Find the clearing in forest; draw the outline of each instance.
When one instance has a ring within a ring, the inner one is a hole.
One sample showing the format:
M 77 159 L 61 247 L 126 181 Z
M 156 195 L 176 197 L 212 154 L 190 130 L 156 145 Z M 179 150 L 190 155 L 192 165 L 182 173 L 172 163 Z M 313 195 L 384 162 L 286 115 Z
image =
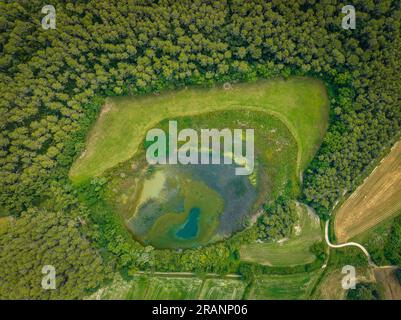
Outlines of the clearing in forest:
M 188 115 L 193 115 L 217 111 L 245 109 L 266 112 L 282 121 L 293 135 L 298 145 L 298 174 L 302 172 L 320 145 L 323 136 L 327 128 L 328 108 L 328 101 L 326 89 L 321 80 L 297 77 L 286 80 L 280 79 L 258 81 L 254 83 L 233 84 L 232 89 L 225 91 L 222 87 L 208 88 L 189 88 L 167 91 L 157 95 L 152 95 L 129 97 L 118 97 L 106 99 L 107 112 L 103 112 L 96 122 L 88 137 L 84 153 L 76 160 L 71 169 L 70 174 L 72 181 L 78 183 L 99 175 L 108 169 L 132 157 L 136 152 L 148 130 L 164 119 Z
M 299 221 L 297 225 L 295 225 L 292 236 L 284 241 L 247 244 L 241 247 L 240 254 L 241 260 L 246 261 L 253 262 L 265 265 L 277 267 L 285 267 L 305 264 L 313 262 L 316 256 L 310 251 L 310 246 L 319 241 L 321 241 L 322 237 L 319 219 L 317 216 L 304 205 L 298 204 Z
M 338 243 L 342 243 L 355 236 L 371 228 L 395 214 L 401 209 L 401 142 L 398 142 L 392 149 L 388 156 L 383 159 L 378 167 L 377 166 L 365 181 L 345 202 L 338 210 L 335 217 L 335 231 Z

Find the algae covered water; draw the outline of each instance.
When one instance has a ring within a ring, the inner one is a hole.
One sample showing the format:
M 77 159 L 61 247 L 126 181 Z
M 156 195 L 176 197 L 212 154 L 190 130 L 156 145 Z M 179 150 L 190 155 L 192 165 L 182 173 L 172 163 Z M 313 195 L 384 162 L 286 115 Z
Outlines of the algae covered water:
M 229 235 L 243 228 L 246 220 L 257 197 L 256 187 L 252 184 L 249 176 L 236 176 L 234 164 L 206 165 L 157 165 L 153 167 L 153 172 L 144 180 L 141 192 L 138 196 L 136 209 L 134 214 L 128 222 L 128 226 L 137 239 L 146 245 L 150 245 L 160 248 L 187 248 L 200 246 Z

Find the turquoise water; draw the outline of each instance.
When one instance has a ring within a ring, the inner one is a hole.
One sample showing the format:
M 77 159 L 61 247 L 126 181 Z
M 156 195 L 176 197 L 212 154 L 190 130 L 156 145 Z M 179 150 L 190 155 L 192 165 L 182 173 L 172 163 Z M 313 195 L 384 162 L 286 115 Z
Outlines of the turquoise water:
M 198 232 L 198 221 L 200 213 L 200 209 L 195 207 L 190 210 L 188 217 L 183 226 L 176 232 L 176 236 L 180 238 L 187 239 L 195 238 Z

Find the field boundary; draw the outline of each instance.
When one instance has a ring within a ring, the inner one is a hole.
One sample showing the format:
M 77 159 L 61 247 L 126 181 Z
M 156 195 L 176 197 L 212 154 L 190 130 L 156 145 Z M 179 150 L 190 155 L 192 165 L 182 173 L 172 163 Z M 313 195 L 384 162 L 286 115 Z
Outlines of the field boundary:
M 397 160 L 401 146 L 401 141 L 397 140 L 389 149 L 389 152 L 380 159 L 377 159 L 375 167 L 371 169 L 369 173 L 352 193 L 333 211 L 335 236 L 339 239 L 347 240 L 365 232 L 386 220 L 388 218 L 395 216 L 401 207 L 401 201 L 394 201 L 394 198 L 397 198 L 397 190 L 390 190 L 390 196 L 382 202 L 378 201 L 369 203 L 369 197 L 366 205 L 360 203 L 369 195 L 370 186 L 376 182 L 385 182 L 384 178 L 396 170 L 400 164 Z M 368 219 L 368 223 L 360 223 L 360 227 L 354 230 L 346 227 L 349 223 L 350 216 L 350 212 L 343 212 L 348 206 L 355 211 L 360 218 L 366 217 L 373 219 Z M 389 187 L 396 186 L 399 177 L 395 176 L 393 181 L 390 181 Z M 381 212 L 377 217 L 372 215 L 372 207 Z M 363 214 L 362 209 L 368 210 L 367 216 Z M 343 229 L 339 227 L 341 222 L 346 225 Z M 378 175 L 377 170 L 385 171 Z M 339 221 L 340 216 L 344 221 Z M 384 188 L 387 185 L 383 184 Z M 340 234 L 338 229 L 341 229 Z M 364 198 L 361 197 L 365 194 Z M 388 207 L 385 206 L 389 203 Z

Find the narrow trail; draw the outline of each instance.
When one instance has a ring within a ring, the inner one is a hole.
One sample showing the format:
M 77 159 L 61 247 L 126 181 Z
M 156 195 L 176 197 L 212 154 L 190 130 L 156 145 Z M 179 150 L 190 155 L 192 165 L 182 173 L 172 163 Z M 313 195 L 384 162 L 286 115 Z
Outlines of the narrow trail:
M 191 272 L 153 272 L 137 271 L 136 274 L 151 275 L 157 276 L 174 277 L 195 277 L 199 275 L 197 273 Z M 207 278 L 228 278 L 237 279 L 242 278 L 242 276 L 238 274 L 228 274 L 222 275 L 215 273 L 208 273 L 204 275 Z
M 341 244 L 332 244 L 329 239 L 329 220 L 327 220 L 325 226 L 325 240 L 329 247 L 336 248 L 341 248 L 345 247 L 352 246 L 360 248 L 367 257 L 369 265 L 370 265 L 373 267 L 377 268 L 377 265 L 373 262 L 369 253 L 366 249 L 366 248 L 361 245 L 361 244 L 354 242 L 349 242 Z

